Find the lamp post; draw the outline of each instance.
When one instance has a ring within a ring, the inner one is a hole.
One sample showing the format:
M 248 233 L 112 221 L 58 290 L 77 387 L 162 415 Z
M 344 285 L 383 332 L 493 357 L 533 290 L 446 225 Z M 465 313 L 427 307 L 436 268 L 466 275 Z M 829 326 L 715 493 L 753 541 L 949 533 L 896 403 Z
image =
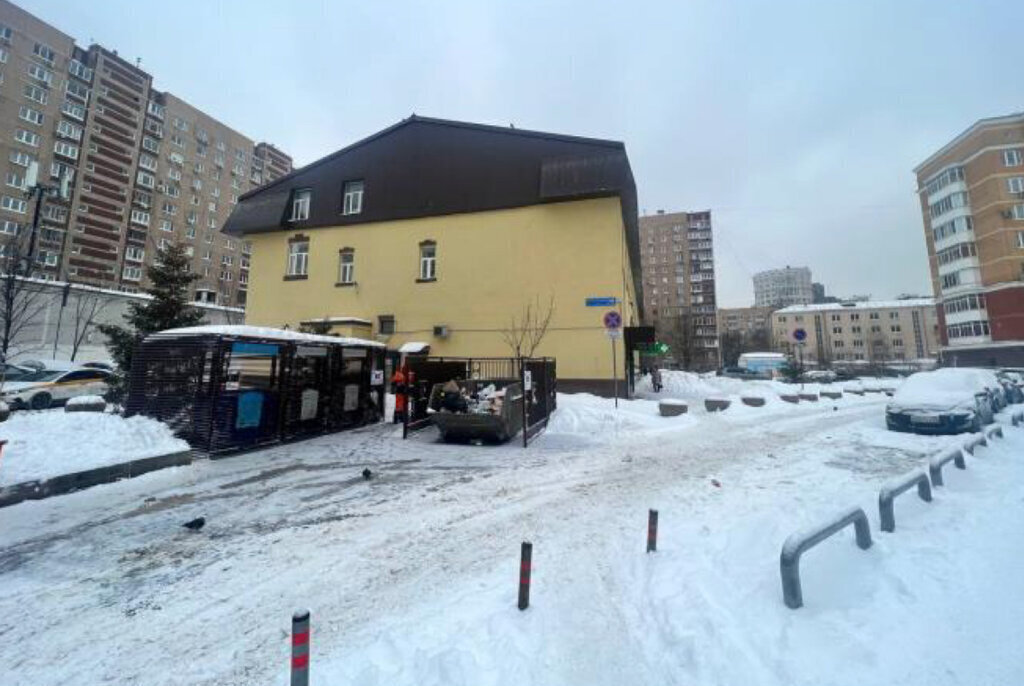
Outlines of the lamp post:
M 36 249 L 41 211 L 46 197 L 57 197 L 61 199 L 68 199 L 70 179 L 68 174 L 62 174 L 58 185 L 46 184 L 39 182 L 39 169 L 38 162 L 32 162 L 27 170 L 25 184 L 26 188 L 25 195 L 36 202 L 30 233 L 28 249 L 26 255 L 20 260 L 19 269 L 21 275 L 27 277 L 31 275 L 32 264 Z
M 19 260 L 18 270 L 21 276 L 27 278 L 31 276 L 38 238 L 39 225 L 41 213 L 45 198 L 53 197 L 65 200 L 69 197 L 70 178 L 68 174 L 61 174 L 58 185 L 39 183 L 39 167 L 38 162 L 32 162 L 27 170 L 25 184 L 25 193 L 28 198 L 35 199 L 35 205 L 29 239 L 28 248 L 24 257 Z M 70 286 L 69 282 L 64 288 L 58 318 L 52 355 L 52 359 L 56 359 L 63 311 L 67 303 Z

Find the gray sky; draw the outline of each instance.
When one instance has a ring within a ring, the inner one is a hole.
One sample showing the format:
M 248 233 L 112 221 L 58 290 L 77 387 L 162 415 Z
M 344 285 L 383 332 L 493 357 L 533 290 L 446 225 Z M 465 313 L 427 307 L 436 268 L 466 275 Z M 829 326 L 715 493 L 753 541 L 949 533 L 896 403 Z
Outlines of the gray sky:
M 631 160 L 643 209 L 713 210 L 720 305 L 739 306 L 753 302 L 751 274 L 767 267 L 807 265 L 833 294 L 868 293 L 879 299 L 903 292 L 930 293 L 921 216 L 914 191 L 913 166 L 979 118 L 1024 110 L 1024 4 L 1021 0 L 919 1 L 884 0 L 610 2 L 584 1 L 434 2 L 182 1 L 176 10 L 142 0 L 21 0 L 20 4 L 85 44 L 95 40 L 129 58 L 140 57 L 160 89 L 168 90 L 255 139 L 272 141 L 304 164 L 401 119 L 409 113 L 624 140 Z

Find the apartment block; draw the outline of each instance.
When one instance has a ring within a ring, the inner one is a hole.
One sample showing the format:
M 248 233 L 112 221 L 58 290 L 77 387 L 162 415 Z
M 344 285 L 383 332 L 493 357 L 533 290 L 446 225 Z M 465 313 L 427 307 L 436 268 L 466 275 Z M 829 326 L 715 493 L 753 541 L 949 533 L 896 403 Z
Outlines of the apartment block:
M 718 334 L 734 333 L 749 334 L 759 330 L 772 330 L 772 320 L 771 316 L 773 311 L 772 307 L 754 307 L 741 308 L 723 308 L 718 310 Z
M 714 369 L 719 365 L 719 359 L 714 260 L 711 215 L 709 211 L 667 213 L 660 211 L 653 215 L 640 216 L 641 268 L 644 310 L 647 323 L 654 326 L 659 340 L 670 344 L 670 355 L 680 366 L 700 370 Z
M 777 351 L 795 354 L 798 348 L 796 330 L 804 331 L 802 355 L 805 361 L 822 364 L 834 362 L 857 362 L 874 363 L 936 359 L 939 351 L 939 322 L 934 299 L 924 298 L 889 301 L 864 301 L 790 306 L 773 312 L 774 345 Z
M 40 225 L 33 244 L 33 276 L 49 280 L 67 280 L 131 292 L 145 287 L 145 269 L 164 242 L 179 240 L 187 245 L 201 279 L 195 286 L 195 300 L 230 306 L 245 306 L 248 280 L 247 247 L 220 232 L 240 194 L 291 171 L 291 158 L 269 144 L 255 142 L 173 95 L 154 88 L 153 77 L 133 62 L 100 45 L 76 46 L 74 39 L 5 0 L 0 2 L 0 161 L 6 182 L 0 201 L 0 230 L 9 239 L 29 232 L 35 208 L 24 193 L 25 171 L 32 162 L 39 162 L 39 181 L 57 186 L 64 176 L 70 181 L 70 198 L 45 197 L 40 208 Z
M 933 288 L 939 311 L 944 362 L 953 365 L 1024 365 L 1024 113 L 979 120 L 915 168 Z
M 753 276 L 753 280 L 755 296 L 755 306 L 780 308 L 795 305 L 809 304 L 813 302 L 814 294 L 810 269 L 806 267 L 792 267 L 786 266 L 785 268 L 769 270 L 758 273 Z

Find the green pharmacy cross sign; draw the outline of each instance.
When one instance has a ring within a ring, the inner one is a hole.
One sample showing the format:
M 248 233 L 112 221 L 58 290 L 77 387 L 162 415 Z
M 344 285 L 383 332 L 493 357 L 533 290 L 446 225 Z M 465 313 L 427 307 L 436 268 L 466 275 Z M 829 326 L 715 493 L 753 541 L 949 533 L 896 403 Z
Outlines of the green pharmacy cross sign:
M 651 354 L 666 354 L 669 350 L 668 344 L 661 342 L 655 342 L 653 343 L 643 343 L 637 345 L 637 351 L 644 352 Z

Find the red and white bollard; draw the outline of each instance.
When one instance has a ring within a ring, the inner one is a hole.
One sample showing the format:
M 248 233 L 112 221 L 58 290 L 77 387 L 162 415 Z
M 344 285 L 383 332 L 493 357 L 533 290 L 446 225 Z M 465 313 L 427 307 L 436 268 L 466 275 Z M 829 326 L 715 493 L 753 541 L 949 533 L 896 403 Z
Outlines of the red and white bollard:
M 291 686 L 308 686 L 309 682 L 310 619 L 310 612 L 306 610 L 297 612 L 293 615 L 292 628 Z
M 649 513 L 648 529 L 647 542 L 647 553 L 656 552 L 657 548 L 658 511 L 650 508 Z
M 532 543 L 523 541 L 521 549 L 521 564 L 518 603 L 519 610 L 526 610 L 529 606 L 532 560 Z

